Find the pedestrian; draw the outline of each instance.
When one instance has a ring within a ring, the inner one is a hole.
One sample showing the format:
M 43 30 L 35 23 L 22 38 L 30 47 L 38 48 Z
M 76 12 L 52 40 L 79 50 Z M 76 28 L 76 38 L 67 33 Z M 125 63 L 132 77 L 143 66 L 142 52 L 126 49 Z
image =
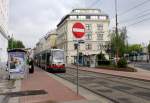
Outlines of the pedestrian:
M 34 63 L 32 58 L 30 58 L 29 63 L 29 73 L 32 73 L 30 74 L 34 73 Z

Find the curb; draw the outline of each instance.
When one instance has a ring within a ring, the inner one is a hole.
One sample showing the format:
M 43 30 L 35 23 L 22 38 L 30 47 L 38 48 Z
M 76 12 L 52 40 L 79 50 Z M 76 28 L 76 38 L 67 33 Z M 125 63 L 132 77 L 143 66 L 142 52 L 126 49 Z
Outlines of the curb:
M 123 77 L 129 79 L 141 80 L 146 82 L 150 82 L 150 80 L 140 78 L 130 77 L 118 75 L 110 74 L 98 72 L 94 71 L 84 70 L 79 68 L 79 70 L 84 71 L 91 72 L 99 74 L 111 75 L 114 76 Z M 69 68 L 74 69 L 76 68 L 70 67 L 66 67 Z

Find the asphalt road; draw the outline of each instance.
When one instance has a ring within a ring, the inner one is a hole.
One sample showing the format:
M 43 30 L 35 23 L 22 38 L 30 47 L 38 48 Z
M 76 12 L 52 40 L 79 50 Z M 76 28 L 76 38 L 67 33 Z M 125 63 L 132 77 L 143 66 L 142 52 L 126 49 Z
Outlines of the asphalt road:
M 135 66 L 141 68 L 145 70 L 149 70 L 150 72 L 150 63 L 135 63 Z
M 150 103 L 150 81 L 137 80 L 128 78 L 121 77 L 104 74 L 90 72 L 84 71 L 79 70 L 79 82 L 80 86 L 81 86 L 93 92 L 110 100 L 114 102 L 115 103 Z M 69 81 L 76 84 L 76 71 L 75 69 L 67 68 L 67 72 L 66 73 L 56 74 L 56 75 Z

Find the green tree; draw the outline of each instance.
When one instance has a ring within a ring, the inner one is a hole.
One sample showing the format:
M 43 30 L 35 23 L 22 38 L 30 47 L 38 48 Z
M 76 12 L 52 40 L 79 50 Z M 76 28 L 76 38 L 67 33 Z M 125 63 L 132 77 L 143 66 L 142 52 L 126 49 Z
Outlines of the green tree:
M 10 38 L 8 41 L 8 49 L 19 48 L 25 48 L 24 43 L 23 45 L 22 41 L 18 40 L 13 39 L 15 38 Z
M 22 41 L 18 40 L 16 42 L 17 48 L 25 48 L 24 43 L 23 45 Z
M 142 46 L 139 44 L 131 44 L 133 45 L 129 45 L 127 51 L 128 53 L 132 53 L 133 51 L 138 53 L 141 52 L 142 52 Z
M 126 51 L 126 46 L 127 48 L 126 44 L 127 46 L 127 31 L 125 27 L 124 28 L 123 27 L 117 35 L 115 32 L 112 32 L 111 35 L 111 50 L 113 54 L 117 57 L 122 57 Z

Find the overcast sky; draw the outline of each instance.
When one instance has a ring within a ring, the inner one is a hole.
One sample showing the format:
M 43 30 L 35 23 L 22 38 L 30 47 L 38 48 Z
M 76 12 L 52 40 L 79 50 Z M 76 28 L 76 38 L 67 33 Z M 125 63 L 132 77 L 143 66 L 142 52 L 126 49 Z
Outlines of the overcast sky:
M 109 15 L 111 21 L 110 28 L 114 25 L 114 19 L 115 11 L 114 0 L 10 0 L 10 24 L 9 26 L 11 35 L 13 32 L 14 38 L 15 38 L 23 41 L 26 47 L 34 47 L 38 40 L 43 36 L 49 31 L 56 28 L 56 26 L 63 16 L 67 14 L 68 13 L 70 13 L 73 8 L 86 8 L 88 7 L 101 9 L 103 12 Z M 128 34 L 128 39 L 129 43 L 148 43 L 150 39 L 150 5 L 150 1 L 134 9 L 129 9 L 143 2 L 149 0 L 118 0 L 118 9 L 119 17 L 118 15 L 119 23 L 119 27 L 123 26 L 127 26 Z M 142 20 L 143 19 L 149 19 L 146 21 L 142 22 L 138 24 L 129 26 L 131 24 L 133 24 Z M 146 16 L 141 16 L 144 15 Z

